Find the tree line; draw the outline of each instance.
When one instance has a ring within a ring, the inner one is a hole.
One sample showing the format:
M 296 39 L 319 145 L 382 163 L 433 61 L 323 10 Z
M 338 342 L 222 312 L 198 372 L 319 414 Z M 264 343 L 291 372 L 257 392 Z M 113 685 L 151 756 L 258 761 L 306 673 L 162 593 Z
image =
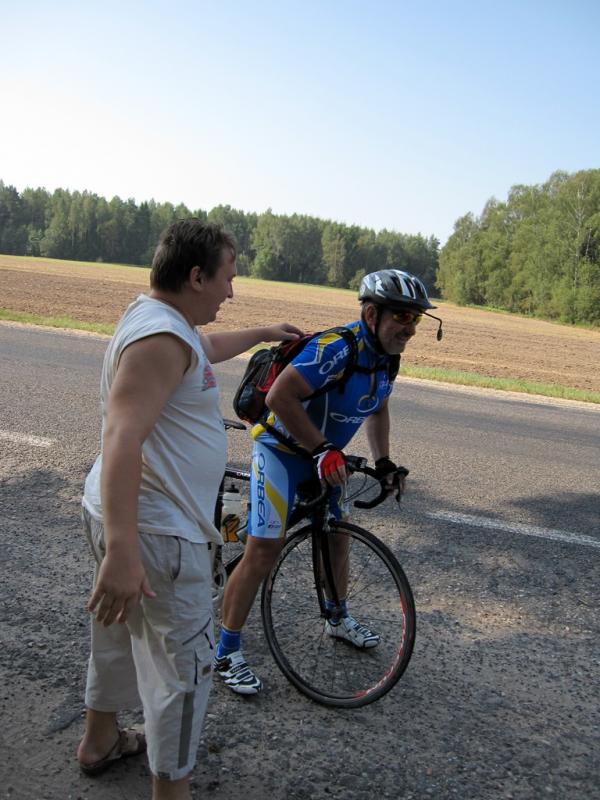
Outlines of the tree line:
M 260 278 L 356 289 L 364 273 L 388 267 L 405 268 L 419 276 L 430 288 L 435 284 L 440 242 L 433 236 L 409 235 L 387 230 L 376 231 L 303 215 L 278 215 L 269 210 L 262 214 L 248 213 L 222 205 L 209 210 L 190 210 L 184 204 L 158 203 L 153 200 L 138 203 L 116 197 L 108 200 L 93 193 L 58 189 L 51 193 L 42 188 L 27 188 L 20 193 L 0 180 L 0 253 L 89 261 L 101 261 L 149 266 L 160 232 L 174 220 L 194 216 L 222 224 L 235 235 L 238 245 L 238 273 Z
M 441 252 L 435 236 L 409 235 L 387 230 L 378 231 L 304 215 L 278 215 L 269 210 L 261 214 L 247 213 L 224 204 L 208 211 L 149 200 L 140 203 L 115 197 L 109 200 L 89 192 L 27 188 L 20 193 L 0 180 L 0 253 L 80 260 L 149 265 L 160 233 L 173 220 L 194 216 L 222 224 L 235 235 L 238 243 L 238 273 L 260 278 L 356 289 L 364 274 L 387 267 L 405 268 L 419 276 L 431 290 L 438 289 L 442 297 L 460 304 L 483 305 L 573 323 L 600 325 L 600 168 L 569 174 L 558 170 L 544 184 L 512 186 L 506 201 L 489 200 L 479 218 L 470 212 L 456 220 L 453 233 Z
M 560 171 L 554 172 L 546 183 L 539 185 L 517 185 L 511 189 L 505 203 L 491 198 L 478 218 L 469 213 L 456 220 L 453 233 L 440 253 L 437 283 L 445 298 L 461 304 L 484 305 L 571 323 L 600 325 L 600 168 L 570 174 Z

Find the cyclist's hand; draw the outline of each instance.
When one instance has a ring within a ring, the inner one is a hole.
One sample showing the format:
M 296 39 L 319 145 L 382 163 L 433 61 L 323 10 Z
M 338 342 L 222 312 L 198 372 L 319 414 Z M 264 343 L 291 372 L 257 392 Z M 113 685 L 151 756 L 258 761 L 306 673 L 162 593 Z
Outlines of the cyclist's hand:
M 319 478 L 334 486 L 341 485 L 346 482 L 347 476 L 346 472 L 345 459 L 343 452 L 330 443 L 326 441 L 312 451 L 312 455 Z
M 116 622 L 125 623 L 128 615 L 138 603 L 142 594 L 151 599 L 156 596 L 150 586 L 139 558 L 126 558 L 121 554 L 118 558 L 107 555 L 103 560 L 99 570 L 96 584 L 87 605 L 87 610 L 91 613 L 95 613 L 96 620 L 106 627 Z
M 375 469 L 383 487 L 387 490 L 388 494 L 394 494 L 396 500 L 400 502 L 401 497 L 405 489 L 405 479 L 409 472 L 405 467 L 398 466 L 387 457 L 381 457 L 375 463 Z

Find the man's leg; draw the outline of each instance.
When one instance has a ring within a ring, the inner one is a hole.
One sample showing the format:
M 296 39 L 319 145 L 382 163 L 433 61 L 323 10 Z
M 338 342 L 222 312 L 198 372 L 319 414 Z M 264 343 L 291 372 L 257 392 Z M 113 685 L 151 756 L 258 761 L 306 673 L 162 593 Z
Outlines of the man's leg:
M 86 709 L 85 731 L 77 751 L 78 761 L 84 765 L 94 764 L 107 756 L 115 746 L 119 738 L 117 723 L 117 710 L 140 707 L 141 702 L 137 689 L 137 678 L 132 654 L 130 633 L 126 626 L 117 624 L 106 627 L 99 625 L 93 617 L 91 623 L 91 650 L 88 668 L 85 699 Z M 105 553 L 103 525 L 84 509 L 83 514 L 84 530 L 97 563 L 101 563 Z
M 131 650 L 131 642 L 129 630 L 126 626 L 116 623 L 106 628 L 92 619 L 91 630 L 91 653 L 89 661 L 85 700 L 86 706 L 86 717 L 85 732 L 78 749 L 77 758 L 83 764 L 93 764 L 106 756 L 113 748 L 118 741 L 117 710 L 136 708 L 140 706 L 141 702 L 137 688 L 137 678 Z
M 347 601 L 351 554 L 350 537 L 344 534 L 338 534 L 330 533 L 327 538 L 333 577 L 338 603 L 334 599 L 334 594 L 326 580 L 325 593 L 325 605 L 333 615 L 325 624 L 325 632 L 335 638 L 343 639 L 360 649 L 369 649 L 378 645 L 381 639 L 378 634 L 356 620 L 348 609 Z M 330 504 L 330 513 L 335 519 L 339 520 L 347 517 L 347 510 L 341 502 L 341 492 L 332 493 Z
M 113 749 L 119 738 L 116 712 L 103 712 L 88 708 L 86 709 L 85 730 L 84 735 L 79 745 L 77 752 L 78 761 L 83 765 L 92 765 L 103 759 Z
M 338 604 L 334 600 L 334 595 L 330 586 L 326 585 L 326 597 L 325 602 L 332 615 L 330 619 L 325 622 L 325 632 L 334 638 L 343 639 L 360 649 L 369 649 L 377 646 L 381 640 L 379 634 L 357 621 L 352 615 L 347 605 L 348 581 L 351 555 L 350 550 L 350 541 L 347 535 L 329 533 L 328 540 L 333 578 L 335 585 Z
M 350 544 L 348 535 L 330 533 L 327 540 L 329 549 L 333 578 L 335 583 L 336 593 L 340 600 L 345 599 L 347 595 L 348 578 L 349 570 L 349 558 Z M 329 600 L 333 601 L 333 594 L 330 588 L 326 581 L 326 595 Z
M 138 684 L 143 703 L 148 747 L 148 758 L 153 778 L 153 800 L 186 800 L 190 797 L 188 777 L 194 766 L 211 684 L 214 641 L 212 618 L 212 578 L 210 557 L 207 545 L 196 544 L 170 536 L 140 534 L 140 550 L 145 571 L 157 597 L 142 599 L 140 617 L 131 627 L 132 646 L 138 677 Z
M 263 444 L 258 439 L 254 444 L 251 462 L 249 535 L 243 557 L 226 583 L 222 614 L 222 621 L 225 628 L 231 631 L 240 631 L 245 623 L 260 585 L 269 572 L 283 546 L 289 514 L 294 501 L 297 483 L 310 477 L 312 465 L 292 453 L 286 453 Z

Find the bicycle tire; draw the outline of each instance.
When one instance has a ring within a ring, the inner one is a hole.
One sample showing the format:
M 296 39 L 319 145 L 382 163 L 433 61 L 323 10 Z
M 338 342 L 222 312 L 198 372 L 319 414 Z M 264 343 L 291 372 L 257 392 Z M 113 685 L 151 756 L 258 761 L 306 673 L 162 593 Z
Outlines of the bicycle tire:
M 317 596 L 312 558 L 312 529 L 309 524 L 290 536 L 262 589 L 261 610 L 265 635 L 275 661 L 288 680 L 309 698 L 325 706 L 352 709 L 374 702 L 390 691 L 404 673 L 412 654 L 416 630 L 416 616 L 413 595 L 404 571 L 390 549 L 370 532 L 352 524 L 341 521 L 330 525 L 332 534 L 347 536 L 352 555 L 349 560 L 348 605 L 350 613 L 362 624 L 378 632 L 381 638 L 378 646 L 365 650 L 358 650 L 344 641 L 327 635 Z

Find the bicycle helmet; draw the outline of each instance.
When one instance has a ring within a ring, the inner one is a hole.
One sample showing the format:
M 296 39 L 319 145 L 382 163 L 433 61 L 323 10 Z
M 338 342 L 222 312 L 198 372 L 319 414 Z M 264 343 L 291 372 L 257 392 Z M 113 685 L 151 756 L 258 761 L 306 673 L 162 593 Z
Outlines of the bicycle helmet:
M 412 308 L 424 311 L 435 308 L 429 301 L 426 289 L 421 280 L 410 273 L 396 269 L 384 269 L 365 275 L 360 284 L 358 298 L 360 302 L 370 302 L 395 310 L 401 310 Z

